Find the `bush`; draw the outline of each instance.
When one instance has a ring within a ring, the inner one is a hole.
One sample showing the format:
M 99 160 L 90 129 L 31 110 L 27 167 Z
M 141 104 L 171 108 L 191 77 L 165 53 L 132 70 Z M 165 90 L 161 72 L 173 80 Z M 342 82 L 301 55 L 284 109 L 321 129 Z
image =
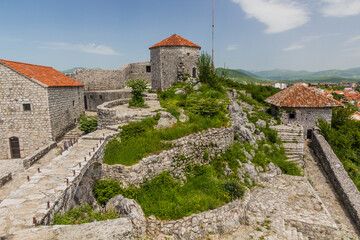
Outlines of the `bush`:
M 145 101 L 144 103 L 143 93 L 145 90 L 147 86 L 147 81 L 144 79 L 131 79 L 126 82 L 127 86 L 132 88 L 132 98 L 130 102 L 129 100 L 129 106 L 141 107 L 146 106 Z
M 88 133 L 93 132 L 97 130 L 98 121 L 97 120 L 97 116 L 88 116 L 84 114 L 81 114 L 80 118 L 79 116 L 79 125 L 80 123 L 79 129 L 87 134 Z

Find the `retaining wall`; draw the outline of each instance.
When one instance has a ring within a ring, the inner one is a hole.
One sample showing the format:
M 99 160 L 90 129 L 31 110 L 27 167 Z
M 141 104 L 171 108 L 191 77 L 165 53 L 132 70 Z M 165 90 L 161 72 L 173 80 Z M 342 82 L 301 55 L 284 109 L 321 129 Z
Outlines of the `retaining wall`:
M 149 156 L 143 159 L 138 163 L 132 166 L 116 165 L 111 165 L 103 164 L 102 171 L 102 179 L 115 179 L 122 182 L 125 186 L 131 184 L 138 185 L 146 179 L 150 179 L 164 171 L 169 170 L 173 176 L 180 179 L 184 178 L 182 170 L 186 167 L 187 164 L 204 163 L 208 161 L 202 157 L 207 150 L 212 157 L 217 152 L 225 151 L 229 146 L 233 144 L 234 133 L 232 128 L 213 128 L 172 141 L 174 146 L 172 149 L 166 150 L 158 154 Z
M 8 174 L 1 176 L 0 177 L 0 187 L 4 185 L 11 180 L 12 180 L 12 173 L 8 173 Z
M 156 236 L 160 233 L 174 235 L 180 239 L 194 239 L 205 238 L 209 234 L 222 234 L 231 232 L 246 222 L 246 213 L 251 197 L 250 192 L 248 189 L 242 199 L 238 199 L 216 209 L 194 214 L 178 220 L 164 221 L 157 220 L 152 216 L 148 218 L 147 227 L 147 232 L 151 235 Z
M 323 136 L 319 132 L 318 130 L 314 130 L 312 136 L 312 147 L 328 177 L 340 198 L 342 202 L 344 207 L 348 213 L 351 217 L 356 227 L 360 232 L 360 193 L 354 183 L 350 178 L 348 174 L 344 168 L 341 162 L 331 148 L 331 147 Z

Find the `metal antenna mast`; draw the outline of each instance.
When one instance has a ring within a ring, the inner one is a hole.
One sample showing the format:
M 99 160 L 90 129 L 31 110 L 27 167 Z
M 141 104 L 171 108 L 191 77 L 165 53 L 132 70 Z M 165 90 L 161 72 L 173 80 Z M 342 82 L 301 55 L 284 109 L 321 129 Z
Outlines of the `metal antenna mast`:
M 212 16 L 212 67 L 214 67 L 214 0 L 213 1 Z

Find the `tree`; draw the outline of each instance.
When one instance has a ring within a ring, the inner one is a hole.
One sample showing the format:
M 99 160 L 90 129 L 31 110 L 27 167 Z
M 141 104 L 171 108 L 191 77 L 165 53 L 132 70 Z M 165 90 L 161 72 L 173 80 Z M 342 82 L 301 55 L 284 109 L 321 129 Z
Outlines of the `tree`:
M 129 102 L 129 106 L 141 107 L 146 106 L 145 101 L 144 103 L 143 93 L 145 90 L 147 86 L 147 81 L 144 79 L 131 79 L 126 82 L 127 86 L 132 88 L 132 98 Z

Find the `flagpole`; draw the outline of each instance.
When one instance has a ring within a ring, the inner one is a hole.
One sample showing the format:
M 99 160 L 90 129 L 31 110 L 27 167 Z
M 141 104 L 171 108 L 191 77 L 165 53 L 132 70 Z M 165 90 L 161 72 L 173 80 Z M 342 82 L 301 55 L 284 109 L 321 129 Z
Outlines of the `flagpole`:
M 214 0 L 213 1 L 212 16 L 212 65 L 214 68 Z

